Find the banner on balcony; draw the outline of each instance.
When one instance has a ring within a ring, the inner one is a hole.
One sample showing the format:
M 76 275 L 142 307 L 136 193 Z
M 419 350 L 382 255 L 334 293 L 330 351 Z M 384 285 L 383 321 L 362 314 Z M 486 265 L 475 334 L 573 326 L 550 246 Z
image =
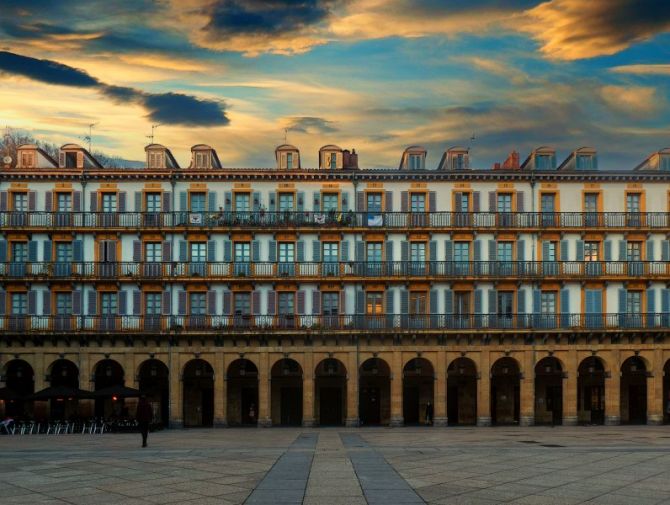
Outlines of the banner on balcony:
M 315 214 L 314 216 L 314 220 L 315 224 L 325 224 L 326 222 L 326 216 L 323 214 Z
M 189 223 L 193 225 L 201 225 L 202 223 L 202 214 L 196 213 L 191 213 L 189 216 Z
M 372 227 L 379 227 L 383 226 L 383 219 L 382 215 L 378 214 L 368 214 L 367 219 L 367 226 Z

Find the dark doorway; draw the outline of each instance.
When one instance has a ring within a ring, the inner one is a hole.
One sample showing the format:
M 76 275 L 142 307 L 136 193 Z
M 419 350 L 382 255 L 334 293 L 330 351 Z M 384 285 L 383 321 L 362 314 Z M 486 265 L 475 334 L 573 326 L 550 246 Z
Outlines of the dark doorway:
M 114 386 L 123 386 L 125 381 L 123 368 L 118 362 L 112 359 L 103 359 L 96 365 L 94 379 L 96 391 Z M 125 407 L 124 399 L 113 397 L 99 397 L 95 399 L 94 413 L 96 417 L 108 419 L 120 419 L 130 417 Z
M 563 373 L 561 364 L 555 357 L 546 357 L 539 361 L 535 367 L 535 425 L 558 425 L 562 424 L 563 411 L 562 400 Z
M 448 366 L 447 391 L 447 411 L 449 425 L 475 425 L 477 418 L 477 378 L 476 365 L 471 359 L 462 357 L 455 360 Z
M 229 426 L 256 426 L 258 421 L 259 412 L 258 393 L 258 370 L 255 364 L 249 360 L 244 358 L 233 361 L 229 366 L 227 373 L 227 395 L 228 405 L 227 420 Z
M 519 423 L 520 403 L 520 372 L 518 364 L 513 358 L 508 357 L 504 357 L 495 362 L 492 368 L 491 387 L 491 411 L 492 423 L 498 425 L 511 425 Z
M 30 409 L 31 404 L 22 398 L 34 393 L 34 372 L 32 366 L 24 360 L 19 359 L 15 359 L 8 362 L 5 366 L 5 384 L 7 389 L 16 394 L 19 398 L 5 401 L 5 416 L 11 417 L 15 419 L 28 419 L 31 415 Z
M 200 359 L 193 359 L 186 364 L 183 374 L 183 389 L 184 427 L 208 427 L 213 425 L 214 403 L 214 371 L 210 364 L 204 360 Z
M 360 367 L 359 374 L 359 418 L 361 426 L 380 425 L 384 425 L 389 423 L 390 419 L 390 369 L 387 363 L 383 360 L 379 358 L 370 358 L 363 363 Z
M 153 413 L 153 422 L 165 427 L 169 424 L 169 371 L 166 365 L 162 361 L 155 359 L 150 359 L 143 362 L 139 371 L 139 388 L 142 394 L 146 395 L 152 407 Z
M 303 410 L 303 370 L 299 363 L 287 357 L 276 362 L 272 368 L 271 377 L 272 390 L 271 394 L 272 408 L 272 420 L 274 425 L 287 426 L 298 426 L 302 424 Z
M 600 425 L 604 424 L 605 414 L 605 371 L 603 362 L 594 355 L 583 360 L 578 368 L 578 417 L 580 422 L 589 424 Z
M 333 358 L 329 358 L 320 362 L 316 368 L 316 378 L 315 382 L 316 396 L 315 403 L 318 416 L 317 420 L 319 425 L 324 426 L 340 426 L 345 424 L 345 420 L 344 416 L 346 401 L 346 369 L 341 361 Z
M 65 359 L 58 359 L 51 365 L 48 377 L 49 381 L 51 387 L 67 387 L 75 390 L 79 389 L 79 371 L 77 366 L 72 361 Z M 78 399 L 74 398 L 54 398 L 49 401 L 49 415 L 52 420 L 67 420 L 78 417 Z
M 432 424 L 433 420 L 425 417 L 430 404 L 430 410 L 434 417 L 434 370 L 432 364 L 426 358 L 414 358 L 405 365 L 403 372 L 403 412 L 404 424 L 408 425 L 415 424 Z
M 625 424 L 646 424 L 647 420 L 647 369 L 644 361 L 639 356 L 634 356 L 625 360 L 621 367 L 621 422 Z

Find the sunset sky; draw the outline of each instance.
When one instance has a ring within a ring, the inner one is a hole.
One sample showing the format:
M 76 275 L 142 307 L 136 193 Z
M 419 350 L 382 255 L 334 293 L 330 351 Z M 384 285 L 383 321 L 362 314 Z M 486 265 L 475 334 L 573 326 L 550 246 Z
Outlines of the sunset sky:
M 87 0 L 0 0 L 0 125 L 26 129 L 43 141 L 81 143 L 90 123 L 95 123 L 93 148 L 132 160 L 142 160 L 152 123 L 159 123 L 156 141 L 169 146 L 182 166 L 187 165 L 190 146 L 199 142 L 214 145 L 224 166 L 272 166 L 274 146 L 284 142 L 284 128 L 289 128 L 288 141 L 301 149 L 304 166 L 315 166 L 319 146 L 330 143 L 357 150 L 363 168 L 397 167 L 403 148 L 418 143 L 428 147 L 428 166 L 435 166 L 447 146 L 471 145 L 472 161 L 476 168 L 488 168 L 516 148 L 524 158 L 531 148 L 546 144 L 557 148 L 559 163 L 572 149 L 585 145 L 598 148 L 602 169 L 629 169 L 651 152 L 670 145 L 670 2 L 645 0 L 458 1 L 444 0 Z

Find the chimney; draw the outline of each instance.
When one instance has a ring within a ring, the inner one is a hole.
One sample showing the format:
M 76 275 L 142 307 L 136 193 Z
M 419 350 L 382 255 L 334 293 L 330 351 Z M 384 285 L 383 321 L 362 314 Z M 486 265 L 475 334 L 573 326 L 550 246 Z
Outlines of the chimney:
M 353 148 L 349 157 L 349 168 L 354 169 L 358 169 L 358 156 L 355 150 Z
M 343 161 L 342 166 L 345 170 L 349 168 L 350 160 L 350 152 L 347 148 L 342 151 Z
M 514 150 L 508 156 L 506 160 L 502 163 L 502 168 L 506 170 L 518 170 L 520 166 L 519 161 L 519 153 Z
M 502 165 L 498 162 L 495 162 L 493 168 L 493 170 L 500 170 L 501 166 Z

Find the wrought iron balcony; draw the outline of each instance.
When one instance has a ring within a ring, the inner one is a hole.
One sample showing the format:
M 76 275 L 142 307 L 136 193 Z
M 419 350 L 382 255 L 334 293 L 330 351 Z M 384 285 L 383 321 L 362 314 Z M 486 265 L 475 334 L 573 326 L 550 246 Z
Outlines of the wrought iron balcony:
M 360 330 L 368 332 L 389 332 L 424 331 L 456 334 L 464 332 L 501 331 L 505 330 L 530 332 L 553 331 L 614 331 L 637 330 L 670 331 L 670 313 L 639 313 L 594 314 L 562 313 L 558 314 L 453 314 L 305 315 L 160 315 L 8 315 L 0 316 L 0 334 L 65 334 L 72 333 L 99 334 L 103 333 L 126 334 L 156 334 L 207 333 L 216 334 L 248 330 L 253 333 L 273 331 L 345 331 Z
M 251 279 L 279 279 L 292 280 L 327 279 L 340 280 L 425 278 L 433 280 L 485 279 L 572 279 L 576 280 L 597 278 L 606 279 L 625 279 L 633 277 L 642 277 L 646 279 L 668 279 L 670 275 L 670 263 L 662 261 L 547 261 L 459 261 L 321 262 L 175 262 L 0 262 L 0 276 L 5 279 L 33 281 L 60 280 L 80 281 L 85 280 L 159 280 L 180 282 L 186 280 L 200 279 L 225 281 Z
M 296 211 L 274 212 L 264 211 L 242 212 L 187 212 L 45 212 L 31 211 L 27 212 L 0 212 L 0 229 L 26 228 L 31 229 L 80 229 L 84 230 L 106 228 L 121 230 L 154 229 L 167 230 L 247 228 L 251 229 L 278 228 L 292 228 L 417 229 L 442 229 L 446 228 L 486 230 L 509 229 L 513 230 L 546 229 L 659 229 L 670 227 L 670 213 L 664 212 L 631 213 L 621 212 L 554 212 L 550 213 L 536 212 L 478 212 L 474 213 L 440 212 L 413 213 L 409 212 L 328 212 Z

